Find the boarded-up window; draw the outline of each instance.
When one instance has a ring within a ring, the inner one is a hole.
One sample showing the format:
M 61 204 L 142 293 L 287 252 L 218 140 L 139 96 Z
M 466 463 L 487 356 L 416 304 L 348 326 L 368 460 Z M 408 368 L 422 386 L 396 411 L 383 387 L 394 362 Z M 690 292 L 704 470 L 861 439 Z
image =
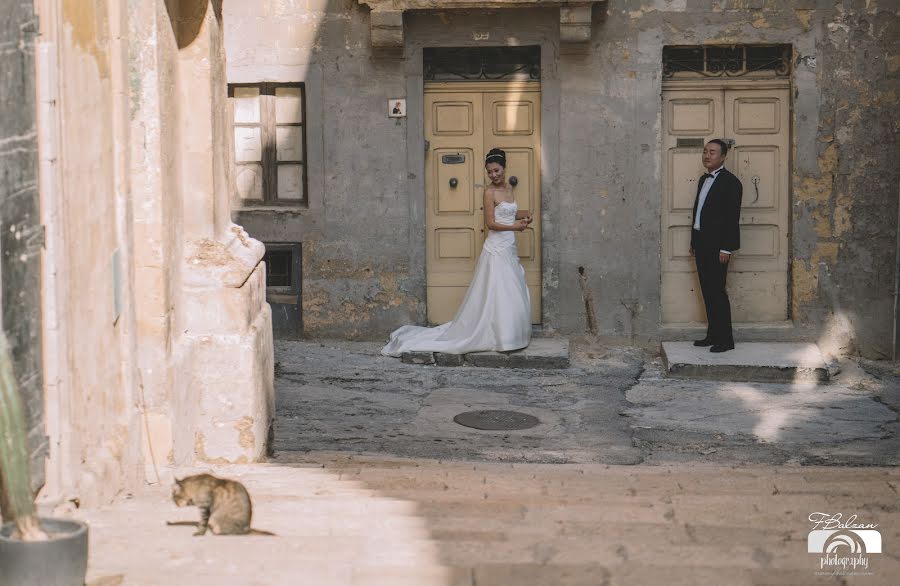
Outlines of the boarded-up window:
M 258 84 L 233 84 L 229 86 L 229 94 L 234 133 L 235 163 L 235 191 L 242 205 L 305 205 L 307 200 L 306 138 L 305 127 L 305 100 L 304 85 L 297 83 L 289 84 L 262 83 Z

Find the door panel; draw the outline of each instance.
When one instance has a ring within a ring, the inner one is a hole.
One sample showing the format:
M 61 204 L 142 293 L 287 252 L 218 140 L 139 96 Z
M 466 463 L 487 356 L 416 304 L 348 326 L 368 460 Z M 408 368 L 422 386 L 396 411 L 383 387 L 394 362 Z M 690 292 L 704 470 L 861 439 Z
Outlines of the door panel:
M 541 323 L 541 307 L 540 206 L 539 186 L 540 182 L 540 92 L 511 90 L 504 92 L 492 92 L 484 94 L 485 120 L 490 116 L 491 123 L 486 125 L 484 139 L 485 153 L 495 147 L 503 148 L 507 156 L 507 180 L 511 182 L 515 176 L 517 184 L 512 188 L 519 209 L 532 211 L 534 220 L 525 231 L 516 233 L 517 246 L 530 294 L 532 313 L 532 323 Z
M 428 213 L 426 220 L 426 253 L 427 317 L 430 324 L 443 323 L 452 319 L 466 292 L 486 234 L 483 219 L 483 190 L 488 180 L 483 168 L 483 159 L 487 151 L 497 146 L 507 152 L 507 178 L 514 176 L 519 180 L 513 191 L 519 208 L 531 210 L 535 219 L 527 231 L 516 234 L 518 250 L 531 295 L 533 323 L 540 323 L 541 307 L 540 200 L 540 93 L 538 84 L 457 84 L 425 86 L 425 134 L 430 146 L 426 158 L 426 196 Z
M 458 148 L 452 149 L 438 148 L 434 150 L 434 155 L 438 162 L 435 166 L 436 173 L 435 184 L 437 191 L 433 213 L 437 215 L 462 215 L 469 216 L 476 211 L 474 183 L 475 169 L 473 169 L 475 159 L 474 150 L 470 148 Z
M 736 142 L 728 158 L 730 167 L 743 183 L 743 196 L 741 220 L 742 250 L 736 255 L 730 270 L 739 275 L 732 290 L 740 301 L 734 312 L 736 321 L 780 321 L 788 318 L 787 272 L 788 264 L 789 166 L 789 89 L 771 89 L 767 90 L 729 90 L 725 92 L 726 129 Z
M 705 142 L 712 138 L 724 136 L 724 96 L 721 90 L 703 91 L 664 92 L 665 132 L 663 140 L 663 159 L 664 187 L 662 217 L 663 242 L 661 307 L 663 323 L 705 322 L 705 314 L 694 262 L 689 254 L 692 220 L 691 216 L 699 178 L 705 171 L 702 165 L 702 152 Z
M 663 323 L 706 322 L 694 264 L 687 251 L 690 239 L 691 213 L 699 176 L 705 172 L 701 163 L 702 144 L 713 138 L 733 139 L 735 143 L 726 160 L 726 167 L 742 180 L 741 247 L 729 267 L 728 288 L 735 322 L 773 322 L 787 319 L 789 174 L 789 89 L 717 89 L 708 90 L 668 90 L 664 92 L 665 134 L 663 140 L 663 241 L 662 310 Z
M 476 132 L 482 125 L 482 99 L 480 93 L 462 92 L 446 94 L 425 94 L 425 133 L 431 147 L 426 156 L 427 229 L 426 238 L 426 299 L 428 320 L 432 323 L 442 323 L 452 318 L 468 287 L 481 244 L 481 212 L 480 193 L 476 194 L 475 179 L 481 176 L 480 162 L 483 158 L 481 134 Z

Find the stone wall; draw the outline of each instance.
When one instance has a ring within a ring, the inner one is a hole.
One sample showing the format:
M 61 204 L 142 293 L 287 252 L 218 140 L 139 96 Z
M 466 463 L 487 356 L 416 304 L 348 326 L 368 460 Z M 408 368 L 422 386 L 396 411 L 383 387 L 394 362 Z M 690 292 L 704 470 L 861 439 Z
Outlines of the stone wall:
M 403 60 L 375 58 L 370 47 L 367 14 L 354 0 L 324 1 L 306 2 L 225 3 L 224 10 L 229 82 L 306 82 L 308 182 L 309 208 L 266 213 L 238 213 L 237 218 L 255 238 L 268 242 L 302 242 L 303 326 L 308 335 L 366 338 L 389 330 L 396 324 L 424 318 L 424 280 L 410 224 L 409 173 L 420 175 L 410 169 L 407 159 L 408 134 L 405 120 L 396 123 L 383 116 L 387 98 L 407 93 Z
M 52 441 L 44 499 L 54 502 L 76 498 L 83 503 L 103 501 L 145 480 L 156 482 L 156 471 L 168 465 L 210 461 L 244 462 L 264 457 L 272 415 L 272 352 L 270 313 L 260 292 L 263 284 L 262 245 L 231 223 L 227 188 L 230 166 L 223 110 L 226 98 L 221 32 L 221 2 L 206 0 L 143 0 L 126 3 L 97 0 L 38 1 L 41 26 L 37 72 L 39 83 L 42 221 L 48 229 L 43 278 L 45 318 L 47 433 Z
M 306 336 L 382 339 L 399 324 L 424 321 L 424 153 L 422 121 L 422 46 L 539 44 L 542 49 L 544 328 L 566 333 L 586 330 L 578 267 L 582 267 L 593 292 L 600 333 L 648 341 L 689 332 L 660 329 L 661 66 L 664 45 L 785 43 L 793 46 L 790 254 L 791 326 L 758 331 L 766 339 L 806 339 L 818 342 L 827 352 L 886 357 L 891 350 L 892 292 L 896 263 L 898 156 L 897 150 L 898 7 L 892 2 L 789 2 L 770 0 L 632 0 L 596 4 L 589 43 L 560 43 L 559 8 L 406 11 L 402 16 L 402 49 L 372 49 L 371 12 L 354 0 L 297 3 L 271 1 L 225 5 L 225 33 L 230 81 L 306 81 L 308 94 L 308 149 L 323 160 L 310 159 L 310 209 L 237 213 L 252 235 L 266 241 L 303 242 L 303 322 Z M 410 117 L 394 123 L 383 114 L 387 98 L 406 95 Z M 474 30 L 491 31 L 489 40 L 474 41 Z M 389 26 L 378 33 L 397 34 Z

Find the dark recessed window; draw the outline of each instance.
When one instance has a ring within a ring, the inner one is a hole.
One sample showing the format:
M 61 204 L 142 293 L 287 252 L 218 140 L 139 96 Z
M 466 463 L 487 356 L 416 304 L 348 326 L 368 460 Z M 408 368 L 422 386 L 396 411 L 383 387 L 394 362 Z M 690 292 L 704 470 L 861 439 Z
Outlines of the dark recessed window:
M 424 76 L 426 80 L 449 81 L 478 80 L 540 80 L 540 46 L 520 46 L 518 47 L 445 47 L 424 49 Z
M 790 59 L 790 48 L 783 46 L 748 46 L 746 49 L 746 67 L 751 71 L 758 71 L 778 68 L 784 66 L 786 67 Z
M 302 286 L 301 243 L 277 243 L 267 242 L 264 260 L 266 267 L 266 300 L 271 306 L 273 332 L 276 338 L 296 338 L 302 331 L 302 311 L 301 292 Z
M 266 287 L 291 287 L 293 283 L 293 266 L 294 262 L 292 250 L 268 250 L 265 255 L 264 260 L 267 269 L 266 282 Z
M 714 73 L 727 72 L 725 73 L 733 74 L 741 72 L 744 67 L 744 52 L 742 48 L 737 47 L 708 47 L 706 50 L 706 67 L 709 72 Z
M 672 73 L 682 71 L 702 71 L 704 67 L 704 52 L 702 48 L 698 47 L 689 47 L 685 48 L 677 47 L 669 47 L 664 50 L 664 63 Z
M 709 45 L 711 46 L 667 47 L 663 48 L 663 75 L 668 78 L 695 75 L 700 75 L 708 77 L 737 77 L 750 74 L 780 76 L 790 75 L 791 63 L 791 45 L 737 45 L 729 46 Z

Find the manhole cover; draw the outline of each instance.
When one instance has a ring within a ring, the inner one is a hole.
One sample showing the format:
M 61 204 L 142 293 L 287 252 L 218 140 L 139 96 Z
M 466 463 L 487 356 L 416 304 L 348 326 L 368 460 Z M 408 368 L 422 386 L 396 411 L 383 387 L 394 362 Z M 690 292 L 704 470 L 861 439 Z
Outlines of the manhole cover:
M 519 430 L 532 428 L 541 423 L 539 419 L 531 415 L 519 412 L 503 410 L 483 410 L 466 412 L 457 415 L 452 419 L 458 424 L 480 430 Z

